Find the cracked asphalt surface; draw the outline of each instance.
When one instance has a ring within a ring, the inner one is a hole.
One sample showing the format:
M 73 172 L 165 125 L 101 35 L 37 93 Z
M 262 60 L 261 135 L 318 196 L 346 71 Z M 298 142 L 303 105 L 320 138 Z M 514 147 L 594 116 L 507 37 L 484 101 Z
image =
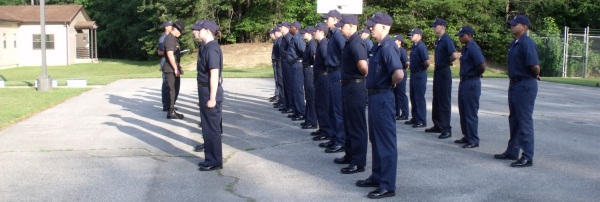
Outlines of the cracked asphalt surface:
M 370 153 L 366 172 L 346 176 L 338 171 L 344 166 L 333 164 L 333 159 L 343 154 L 326 154 L 308 134 L 313 130 L 302 130 L 298 122 L 293 122 L 274 109 L 267 100 L 273 93 L 273 79 L 224 79 L 225 88 L 223 150 L 226 160 L 223 171 L 199 172 L 196 164 L 202 160 L 204 154 L 191 151 L 201 140 L 195 79 L 183 79 L 177 108 L 186 118 L 182 120 L 167 120 L 160 103 L 160 79 L 126 79 L 92 90 L 33 116 L 0 132 L 0 201 L 368 201 L 366 194 L 373 189 L 354 187 L 354 181 L 366 178 L 370 173 Z M 396 197 L 388 198 L 381 201 L 597 201 L 600 197 L 600 135 L 600 109 L 599 88 L 584 87 L 544 82 L 540 82 L 534 117 L 536 136 L 536 154 L 533 168 L 510 168 L 510 161 L 493 160 L 492 155 L 503 151 L 508 140 L 507 79 L 483 79 L 481 101 L 479 114 L 481 147 L 473 149 L 462 149 L 452 141 L 461 137 L 458 118 L 457 97 L 458 80 L 453 81 L 453 139 L 439 140 L 436 135 L 411 128 L 401 123 L 397 124 L 399 155 Z M 427 103 L 431 104 L 431 80 L 428 81 Z M 428 106 L 428 120 L 431 114 Z

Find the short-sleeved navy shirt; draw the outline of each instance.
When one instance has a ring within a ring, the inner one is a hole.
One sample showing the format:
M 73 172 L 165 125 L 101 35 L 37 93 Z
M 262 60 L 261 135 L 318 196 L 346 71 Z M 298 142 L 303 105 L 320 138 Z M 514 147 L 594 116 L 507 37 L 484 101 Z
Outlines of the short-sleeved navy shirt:
M 202 50 L 200 63 L 198 70 L 197 78 L 197 82 L 202 83 L 209 83 L 210 79 L 210 69 L 219 69 L 219 78 L 220 80 L 223 66 L 223 59 L 222 52 L 220 46 L 216 40 L 212 40 L 206 44 L 203 50 Z
M 280 57 L 280 52 L 279 50 L 281 37 L 274 39 L 273 43 L 272 54 L 272 59 L 279 59 Z
M 287 54 L 287 58 L 288 62 L 292 63 L 298 60 L 302 59 L 306 44 L 299 32 L 294 35 L 293 36 L 288 47 Z
M 168 34 L 163 33 L 159 39 L 158 44 L 157 50 L 159 51 L 163 51 L 164 52 L 164 41 L 167 35 Z M 160 58 L 160 62 L 161 68 L 165 62 L 165 57 L 163 56 L 161 57 Z M 167 55 L 166 54 L 166 53 L 163 54 Z
M 392 75 L 395 70 L 402 69 L 402 64 L 398 56 L 398 48 L 394 41 L 394 38 L 386 37 L 379 45 L 374 46 L 372 50 L 373 56 L 369 60 L 369 68 L 368 72 L 366 85 L 367 89 L 388 89 L 392 87 Z
M 327 57 L 325 62 L 325 66 L 333 68 L 340 67 L 341 65 L 342 49 L 343 51 L 346 39 L 342 36 L 341 32 L 338 28 L 335 28 L 331 29 L 328 35 L 328 41 L 329 39 L 327 50 Z
M 292 37 L 291 33 L 286 33 L 288 34 L 284 35 L 281 37 L 279 37 L 283 39 L 280 42 L 280 46 L 279 50 L 280 52 L 280 56 L 282 60 L 286 60 L 287 55 L 287 51 L 289 47 L 289 44 L 292 38 Z
M 306 48 L 305 52 L 304 50 L 303 61 L 303 65 L 306 66 L 314 65 L 314 60 L 317 47 L 316 40 L 312 39 L 307 43 Z
M 451 62 L 450 63 L 450 59 L 452 55 L 456 50 L 454 42 L 450 36 L 446 33 L 445 33 L 440 37 L 439 37 L 435 44 L 435 56 L 434 58 L 435 66 L 440 66 L 445 67 L 450 66 Z
M 170 34 L 165 37 L 164 43 L 165 55 L 166 60 L 162 68 L 164 73 L 165 72 L 174 72 L 174 70 L 171 64 L 167 54 L 170 50 L 174 52 L 174 58 L 177 66 L 179 66 L 180 62 L 180 47 L 179 40 L 172 34 Z M 180 71 L 180 67 L 176 67 L 179 68 Z
M 200 68 L 201 63 L 202 59 L 202 51 L 204 48 L 206 44 L 201 40 L 198 47 L 197 64 L 197 65 L 196 69 L 199 70 Z
M 486 61 L 485 60 L 482 51 L 475 41 L 472 40 L 462 48 L 460 60 L 460 77 L 469 76 L 479 76 L 478 66 Z
M 410 58 L 410 66 L 411 72 L 425 70 L 423 64 L 425 61 L 429 59 L 429 57 L 426 46 L 422 40 L 421 40 L 415 44 L 411 47 Z
M 369 39 L 367 38 L 363 40 L 366 42 L 367 52 L 369 53 L 371 50 L 373 46 L 373 42 Z
M 325 60 L 327 56 L 328 41 L 327 38 L 323 38 L 318 44 L 316 51 L 315 58 L 313 73 L 319 74 L 322 73 L 326 71 Z
M 408 57 L 408 55 L 406 51 L 403 47 L 399 47 L 398 50 L 399 58 L 403 68 L 405 67 L 403 65 L 408 62 L 409 62 Z
M 537 46 L 533 40 L 526 34 L 524 34 L 517 40 L 513 41 L 510 45 L 508 53 L 509 78 L 535 78 L 538 76 L 531 73 L 530 66 L 539 65 L 537 50 Z
M 365 41 L 362 39 L 358 33 L 354 33 L 346 43 L 343 50 L 342 61 L 342 80 L 359 79 L 364 78 L 364 75 L 359 71 L 357 63 L 361 60 L 368 60 L 368 54 Z

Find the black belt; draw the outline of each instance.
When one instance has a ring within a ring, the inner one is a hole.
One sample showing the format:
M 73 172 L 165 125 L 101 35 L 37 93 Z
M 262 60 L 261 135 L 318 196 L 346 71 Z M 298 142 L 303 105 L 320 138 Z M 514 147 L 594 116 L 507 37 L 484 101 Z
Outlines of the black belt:
M 321 72 L 319 73 L 314 73 L 315 77 L 318 76 L 327 76 L 328 74 L 328 72 Z
M 424 69 L 416 70 L 412 70 L 411 68 L 410 72 L 412 73 L 416 73 L 422 71 L 426 71 Z
M 435 68 L 435 70 L 439 70 L 447 68 L 451 67 L 448 65 L 438 65 L 440 66 L 436 65 Z
M 206 82 L 198 82 L 197 84 L 198 88 L 207 87 L 211 86 L 210 85 L 210 83 Z M 219 86 L 221 86 L 220 82 L 218 85 Z
M 364 79 L 360 78 L 362 79 L 354 79 L 344 80 L 340 80 L 341 85 L 344 85 L 352 83 L 360 83 L 364 82 Z
M 460 81 L 463 81 L 473 79 L 478 79 L 481 77 L 479 76 L 461 76 L 460 79 Z
M 377 94 L 382 93 L 392 92 L 393 91 L 389 88 L 385 89 L 368 89 L 367 92 L 368 95 L 373 95 Z
M 518 77 L 516 78 L 510 78 L 510 84 L 513 84 L 524 80 L 535 79 L 532 77 Z
M 333 72 L 337 70 L 337 68 L 326 68 L 326 72 L 330 72 L 329 73 Z
M 303 65 L 304 68 L 313 68 L 313 65 Z
M 295 60 L 295 62 L 300 63 L 302 63 L 303 60 L 301 59 L 297 60 Z

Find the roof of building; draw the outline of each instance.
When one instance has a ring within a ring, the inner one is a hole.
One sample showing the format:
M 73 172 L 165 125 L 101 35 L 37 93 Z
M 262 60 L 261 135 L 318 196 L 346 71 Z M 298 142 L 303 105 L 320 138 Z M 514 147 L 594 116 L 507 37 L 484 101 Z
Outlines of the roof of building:
M 40 6 L 0 6 L 0 21 L 18 22 L 27 23 L 33 23 L 40 22 Z M 81 10 L 82 13 L 89 22 L 90 18 L 85 10 L 82 5 L 45 5 L 45 14 L 46 22 L 53 23 L 62 23 L 64 22 L 71 23 Z

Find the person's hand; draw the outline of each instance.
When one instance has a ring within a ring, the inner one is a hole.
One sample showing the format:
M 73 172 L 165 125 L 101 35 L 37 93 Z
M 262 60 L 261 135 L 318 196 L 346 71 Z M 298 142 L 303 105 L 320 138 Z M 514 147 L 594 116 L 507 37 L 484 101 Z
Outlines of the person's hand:
M 540 75 L 538 75 L 536 79 L 539 81 L 542 81 L 542 79 Z
M 174 73 L 175 77 L 179 77 L 180 75 L 178 70 L 176 69 L 175 68 Z
M 392 88 L 396 88 L 397 84 L 396 83 L 392 83 Z
M 210 109 L 214 108 L 216 105 L 216 101 L 211 99 L 209 100 L 208 101 L 206 105 L 207 108 Z
M 180 75 L 184 75 L 184 70 L 182 69 L 180 69 Z

